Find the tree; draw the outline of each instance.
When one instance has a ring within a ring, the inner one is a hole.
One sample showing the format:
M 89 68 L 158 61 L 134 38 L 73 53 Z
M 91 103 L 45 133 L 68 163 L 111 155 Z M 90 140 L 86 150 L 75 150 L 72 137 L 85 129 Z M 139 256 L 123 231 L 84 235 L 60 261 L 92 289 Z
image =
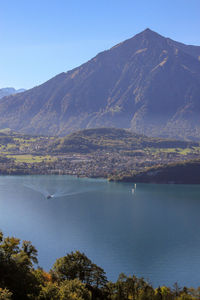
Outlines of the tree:
M 173 293 L 175 297 L 179 296 L 181 291 L 181 288 L 179 287 L 177 282 L 175 282 L 173 286 Z
M 188 289 L 189 293 L 194 297 L 197 299 L 200 299 L 200 287 L 199 287 L 196 289 L 192 288 Z
M 13 237 L 8 237 L 4 238 L 2 232 L 0 235 L 0 287 L 9 289 L 13 294 L 12 298 L 21 300 L 26 299 L 35 299 L 39 292 L 39 285 L 33 271 L 32 262 L 36 260 L 36 251 L 30 242 L 23 242 L 21 247 L 20 240 Z
M 67 280 L 63 281 L 60 287 L 59 292 L 60 300 L 90 300 L 90 294 L 88 290 L 86 289 L 85 284 L 84 284 L 77 279 L 73 279 L 75 280 Z
M 11 300 L 12 298 L 12 294 L 8 289 L 4 289 L 0 288 L 0 300 Z
M 48 282 L 41 286 L 41 288 L 40 293 L 37 299 L 38 300 L 60 300 L 60 289 L 57 283 L 49 282 Z
M 106 286 L 107 280 L 104 270 L 95 264 L 83 253 L 77 252 L 72 252 L 61 258 L 57 259 L 51 271 L 52 277 L 59 282 L 68 281 L 77 279 L 86 286 L 87 290 L 91 292 L 92 299 L 101 298 L 104 293 L 103 288 L 107 287 Z
M 116 283 L 117 295 L 117 299 L 121 300 L 125 300 L 128 299 L 128 293 L 126 281 L 127 281 L 127 276 L 123 273 L 121 273 L 118 278 L 117 282 Z
M 103 269 L 92 263 L 92 261 L 83 253 L 81 253 L 78 251 L 74 252 L 72 252 L 61 258 L 57 259 L 51 271 L 54 278 L 56 278 L 61 281 L 68 280 L 72 280 L 77 279 L 86 284 L 89 285 L 97 287 L 101 287 L 106 285 L 107 281 L 107 279 L 103 270 Z
M 165 286 L 163 286 L 159 289 L 161 289 L 162 300 L 172 300 L 174 299 L 172 291 L 170 290 L 171 289 Z
M 22 247 L 21 248 L 23 252 L 24 250 L 24 254 L 25 252 L 31 262 L 37 264 L 38 262 L 37 256 L 37 252 L 36 248 L 32 245 L 30 241 L 23 241 L 22 243 Z
M 162 300 L 162 291 L 160 287 L 160 285 L 157 289 L 156 287 L 155 294 L 155 299 L 158 300 Z
M 96 288 L 103 287 L 105 286 L 107 282 L 107 278 L 105 273 L 103 269 L 99 267 L 95 264 L 92 263 L 91 266 L 91 281 L 92 285 L 96 287 Z

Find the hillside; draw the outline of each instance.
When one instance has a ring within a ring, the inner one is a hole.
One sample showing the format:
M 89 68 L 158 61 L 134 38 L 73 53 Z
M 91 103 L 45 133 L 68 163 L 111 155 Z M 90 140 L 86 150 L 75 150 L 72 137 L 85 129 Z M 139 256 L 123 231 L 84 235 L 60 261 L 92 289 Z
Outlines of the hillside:
M 131 151 L 139 149 L 143 150 L 145 148 L 183 148 L 199 146 L 199 144 L 194 142 L 179 141 L 170 139 L 157 138 L 153 138 L 149 137 L 139 134 L 134 133 L 130 131 L 122 129 L 108 128 L 98 128 L 96 129 L 87 129 L 83 130 L 70 134 L 65 137 L 54 140 L 50 144 L 47 149 L 48 152 L 59 153 L 66 153 L 70 152 L 77 153 L 89 153 L 97 151 L 110 151 L 117 152 L 121 150 L 126 151 Z
M 36 155 L 43 154 L 55 154 L 59 155 L 72 153 L 86 154 L 98 152 L 121 152 L 125 151 L 126 154 L 135 150 L 154 149 L 154 151 L 158 151 L 166 149 L 177 150 L 178 148 L 183 150 L 186 149 L 191 149 L 199 148 L 200 144 L 197 142 L 180 141 L 171 139 L 161 138 L 153 138 L 143 135 L 134 133 L 130 130 L 111 128 L 96 128 L 94 129 L 86 129 L 75 132 L 64 137 L 59 137 L 33 136 L 11 131 L 10 129 L 0 130 L 0 152 L 7 154 L 11 153 L 14 155 L 27 153 Z
M 129 128 L 136 132 L 152 136 L 166 136 L 176 138 L 200 139 L 200 59 L 200 46 L 188 46 L 164 37 L 150 30 L 146 30 L 106 51 L 102 52 L 86 63 L 70 71 L 61 73 L 43 84 L 18 95 L 14 95 L 1 99 L 0 108 L 0 128 L 7 128 L 28 133 L 54 135 L 63 135 L 83 128 L 106 127 Z
M 172 163 L 165 165 L 161 165 L 150 167 L 138 172 L 133 172 L 133 174 L 127 176 L 125 175 L 121 177 L 119 176 L 115 176 L 110 178 L 111 181 L 114 180 L 125 182 L 146 183 L 157 183 L 164 184 L 168 183 L 181 184 L 200 184 L 200 160 L 187 161 L 185 162 Z

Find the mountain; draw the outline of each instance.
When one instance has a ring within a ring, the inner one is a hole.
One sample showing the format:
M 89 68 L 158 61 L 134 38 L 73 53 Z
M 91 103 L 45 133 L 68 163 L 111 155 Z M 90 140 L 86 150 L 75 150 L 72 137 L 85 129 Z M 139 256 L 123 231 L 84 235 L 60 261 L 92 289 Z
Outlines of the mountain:
M 28 133 L 58 135 L 63 135 L 83 128 L 102 127 L 108 127 L 129 128 L 136 132 L 153 136 L 160 136 L 177 138 L 200 139 L 200 46 L 185 45 L 164 37 L 151 30 L 147 29 L 133 37 L 101 53 L 86 63 L 70 71 L 58 75 L 41 85 L 20 94 L 14 95 L 1 99 L 0 106 L 0 128 L 7 128 Z
M 20 89 L 16 90 L 15 88 L 10 87 L 8 88 L 4 88 L 0 89 L 0 99 L 6 96 L 8 96 L 14 94 L 20 93 L 25 91 L 25 89 Z

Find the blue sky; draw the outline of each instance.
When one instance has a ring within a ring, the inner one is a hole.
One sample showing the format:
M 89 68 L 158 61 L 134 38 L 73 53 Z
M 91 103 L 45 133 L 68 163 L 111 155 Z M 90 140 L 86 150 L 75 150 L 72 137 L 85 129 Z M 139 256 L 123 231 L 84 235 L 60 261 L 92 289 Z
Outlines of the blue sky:
M 0 54 L 0 88 L 10 86 L 17 88 L 29 88 L 42 83 L 59 73 L 73 68 L 88 60 L 100 52 L 138 33 L 148 27 L 157 32 L 163 35 L 188 44 L 193 44 L 200 45 L 200 0 L 80 0 L 0 0 L 0 37 L 1 41 Z

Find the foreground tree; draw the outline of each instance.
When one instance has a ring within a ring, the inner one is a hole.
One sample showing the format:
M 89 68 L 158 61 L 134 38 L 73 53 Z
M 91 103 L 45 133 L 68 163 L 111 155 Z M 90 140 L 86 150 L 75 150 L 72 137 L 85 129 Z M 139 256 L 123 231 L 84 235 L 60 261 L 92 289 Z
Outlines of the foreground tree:
M 128 278 L 125 274 L 121 273 L 118 278 L 118 280 L 114 283 L 110 282 L 107 284 L 108 294 L 108 299 L 117 300 L 127 300 L 131 299 L 138 300 L 154 299 L 155 295 L 155 292 L 152 286 L 147 283 L 143 278 L 138 278 L 135 276 L 128 276 Z
M 65 280 L 61 285 L 59 291 L 60 300 L 68 300 L 66 299 L 75 300 L 89 300 L 91 299 L 90 294 L 88 290 L 85 285 L 77 279 L 73 279 L 75 280 Z
M 59 292 L 60 290 L 58 285 L 55 281 L 55 283 L 51 282 L 47 282 L 43 285 L 41 285 L 41 288 L 40 293 L 37 299 L 38 300 L 60 300 L 60 296 Z
M 81 253 L 78 251 L 74 252 L 72 252 L 61 258 L 57 259 L 51 271 L 53 277 L 58 279 L 59 281 L 70 280 L 78 279 L 79 280 L 87 285 L 89 285 L 99 288 L 97 287 L 102 287 L 106 285 L 107 281 L 107 279 L 104 270 L 93 263 L 92 262 L 84 253 Z
M 36 249 L 32 246 L 30 242 L 24 241 L 21 246 L 20 240 L 13 237 L 8 237 L 4 238 L 2 233 L 0 233 L 0 287 L 4 289 L 7 288 L 13 294 L 12 299 L 21 299 L 19 300 L 28 299 L 35 299 L 39 292 L 39 285 L 33 271 L 33 263 L 37 262 L 37 253 Z
M 93 299 L 97 298 L 102 298 L 102 293 L 100 289 L 106 288 L 107 280 L 104 270 L 95 264 L 83 253 L 77 252 L 72 252 L 61 258 L 57 259 L 51 271 L 52 277 L 60 282 L 67 280 L 73 280 L 78 279 L 81 283 L 85 284 L 86 288 L 90 291 Z
M 0 288 L 0 300 L 11 300 L 12 298 L 12 294 L 9 290 Z

